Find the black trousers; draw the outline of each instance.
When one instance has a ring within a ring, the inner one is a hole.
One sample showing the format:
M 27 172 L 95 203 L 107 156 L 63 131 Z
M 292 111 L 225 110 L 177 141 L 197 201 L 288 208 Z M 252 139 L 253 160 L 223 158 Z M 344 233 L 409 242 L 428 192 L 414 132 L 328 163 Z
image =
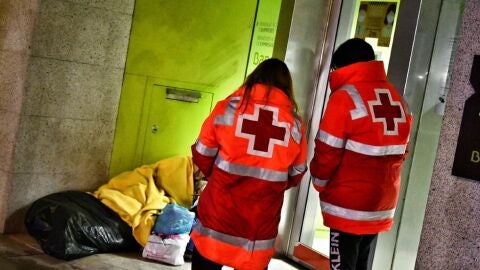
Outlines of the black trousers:
M 193 251 L 192 257 L 191 270 L 221 270 L 223 266 L 214 262 L 209 260 L 201 255 L 197 250 L 198 249 L 194 248 Z
M 223 266 L 212 261 L 211 261 L 204 257 L 194 248 L 192 256 L 191 270 L 221 270 Z M 267 270 L 267 268 L 264 269 Z
M 367 270 L 369 257 L 372 247 L 372 243 L 377 238 L 377 234 L 365 235 L 357 235 L 343 232 L 332 229 L 330 231 L 330 270 Z

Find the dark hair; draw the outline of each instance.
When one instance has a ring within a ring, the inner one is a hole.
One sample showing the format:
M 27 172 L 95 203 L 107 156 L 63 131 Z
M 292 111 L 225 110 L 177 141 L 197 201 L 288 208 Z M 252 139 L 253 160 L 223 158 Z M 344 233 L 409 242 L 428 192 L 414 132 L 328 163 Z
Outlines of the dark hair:
M 299 109 L 295 101 L 293 93 L 293 85 L 291 76 L 288 68 L 286 64 L 282 61 L 273 57 L 262 62 L 256 67 L 254 71 L 249 74 L 242 85 L 245 89 L 242 101 L 240 107 L 244 104 L 248 104 L 250 97 L 251 92 L 255 84 L 263 84 L 269 86 L 267 93 L 265 98 L 268 98 L 271 90 L 271 87 L 275 87 L 283 91 L 289 98 L 296 112 Z
M 352 38 L 343 43 L 337 48 L 332 57 L 332 68 L 340 68 L 355 63 L 375 60 L 375 55 L 373 49 L 370 44 L 359 38 Z
M 385 12 L 384 24 L 387 25 L 388 25 L 387 16 L 390 11 L 393 11 L 395 15 L 396 11 L 396 4 L 390 4 L 387 9 L 386 14 Z

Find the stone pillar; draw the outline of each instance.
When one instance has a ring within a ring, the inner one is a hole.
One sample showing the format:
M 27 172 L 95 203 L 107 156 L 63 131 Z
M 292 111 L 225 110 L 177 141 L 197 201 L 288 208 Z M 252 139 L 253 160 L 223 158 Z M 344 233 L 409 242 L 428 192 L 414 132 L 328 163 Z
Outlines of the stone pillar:
M 474 55 L 480 55 L 480 0 L 468 0 L 464 12 L 464 16 L 459 38 L 459 45 L 456 55 L 450 90 L 447 100 L 447 104 L 443 122 L 427 206 L 418 255 L 416 269 L 480 269 L 480 181 L 476 181 L 452 176 L 452 168 L 465 102 L 474 92 L 470 82 L 470 77 Z M 479 129 L 471 131 L 480 134 Z
M 15 143 L 19 122 L 21 110 L 30 51 L 31 35 L 34 24 L 37 6 L 37 0 L 0 0 L 0 232 L 4 232 L 4 226 L 6 217 L 7 205 L 11 187 L 13 156 Z
M 19 121 L 15 144 L 14 156 L 9 175 L 11 186 L 8 201 L 5 232 L 22 232 L 25 212 L 33 201 L 46 195 L 61 191 L 69 190 L 92 191 L 107 181 L 116 120 L 135 0 L 104 0 L 100 1 L 84 0 L 67 1 L 63 0 L 38 0 L 36 11 L 36 20 L 33 29 L 23 96 L 14 115 Z M 30 1 L 8 0 L 13 3 Z M 15 65 L 9 64 L 9 68 Z

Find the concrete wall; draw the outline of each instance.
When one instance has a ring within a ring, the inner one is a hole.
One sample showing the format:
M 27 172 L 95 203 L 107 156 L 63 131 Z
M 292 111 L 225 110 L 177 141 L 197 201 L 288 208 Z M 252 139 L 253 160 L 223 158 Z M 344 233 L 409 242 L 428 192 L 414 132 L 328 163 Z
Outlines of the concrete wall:
M 134 4 L 134 0 L 38 0 L 38 6 L 35 12 L 36 21 L 30 44 L 30 55 L 26 77 L 23 84 L 24 93 L 23 102 L 14 97 L 6 104 L 22 103 L 13 109 L 3 109 L 5 91 L 1 89 L 0 120 L 3 127 L 9 119 L 20 118 L 16 141 L 11 139 L 3 148 L 11 148 L 15 145 L 13 164 L 10 171 L 2 167 L 3 178 L 8 178 L 11 188 L 8 198 L 6 232 L 14 232 L 22 229 L 24 212 L 31 202 L 45 195 L 64 190 L 91 190 L 108 180 L 107 177 L 120 94 L 124 70 Z M 17 61 L 6 63 L 8 68 L 17 68 Z M 8 127 L 8 132 L 14 134 L 15 127 Z M 34 1 L 19 1 L 32 4 Z
M 10 191 L 10 181 L 12 174 L 13 155 L 16 135 L 18 128 L 20 116 L 23 92 L 30 51 L 29 48 L 37 5 L 37 1 L 27 0 L 0 0 L 0 112 L 0 198 L 7 198 Z M 7 205 L 7 200 L 0 200 L 0 221 L 3 221 L 6 217 Z M 0 232 L 4 230 L 4 223 L 0 222 Z
M 447 100 L 447 105 L 442 127 L 428 201 L 417 260 L 416 269 L 441 269 L 446 270 L 453 269 L 480 269 L 480 182 L 452 176 L 451 172 L 465 100 L 474 93 L 469 81 L 472 64 L 474 55 L 480 55 L 480 2 L 476 0 L 467 0 L 463 21 L 460 32 L 460 39 L 454 66 L 450 90 Z

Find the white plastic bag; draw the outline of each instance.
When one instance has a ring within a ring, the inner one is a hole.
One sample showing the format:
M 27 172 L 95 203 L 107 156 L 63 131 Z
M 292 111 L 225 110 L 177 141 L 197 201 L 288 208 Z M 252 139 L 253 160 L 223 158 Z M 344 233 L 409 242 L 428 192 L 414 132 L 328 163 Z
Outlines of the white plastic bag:
M 146 245 L 143 250 L 142 255 L 145 258 L 154 260 L 169 264 L 178 266 L 184 264 L 184 255 L 186 247 L 190 239 L 189 234 L 167 235 L 161 235 L 151 234 Z

